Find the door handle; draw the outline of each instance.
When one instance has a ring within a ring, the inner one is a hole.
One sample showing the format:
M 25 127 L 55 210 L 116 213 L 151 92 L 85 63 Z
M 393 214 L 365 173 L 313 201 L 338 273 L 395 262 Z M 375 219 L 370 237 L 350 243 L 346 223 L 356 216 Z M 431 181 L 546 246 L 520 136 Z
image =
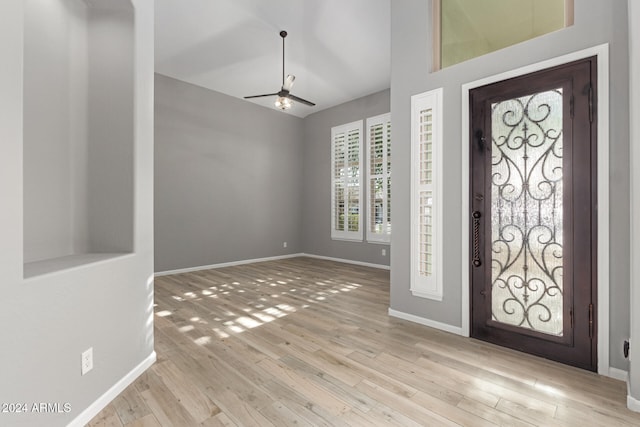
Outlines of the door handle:
M 480 258 L 480 224 L 481 212 L 477 211 L 472 212 L 473 232 L 473 257 L 472 262 L 473 266 L 478 267 L 482 265 Z

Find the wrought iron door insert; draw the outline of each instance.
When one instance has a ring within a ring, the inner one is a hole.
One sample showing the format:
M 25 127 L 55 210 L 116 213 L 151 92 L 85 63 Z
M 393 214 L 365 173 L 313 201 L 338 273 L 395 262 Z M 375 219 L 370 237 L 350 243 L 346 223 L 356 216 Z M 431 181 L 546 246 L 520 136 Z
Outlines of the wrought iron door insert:
M 552 90 L 493 103 L 491 107 L 492 113 L 491 223 L 492 320 L 557 336 L 563 334 L 563 262 L 562 249 L 563 225 L 562 87 Z

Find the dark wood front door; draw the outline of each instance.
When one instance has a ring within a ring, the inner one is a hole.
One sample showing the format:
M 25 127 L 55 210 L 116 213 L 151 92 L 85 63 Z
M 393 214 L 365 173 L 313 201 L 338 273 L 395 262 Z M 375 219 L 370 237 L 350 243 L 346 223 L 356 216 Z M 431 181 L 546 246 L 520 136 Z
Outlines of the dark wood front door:
M 470 140 L 471 164 L 470 225 L 471 281 L 471 335 L 476 338 L 590 370 L 597 369 L 596 334 L 596 110 L 596 58 L 591 58 L 477 88 L 470 92 L 471 118 Z

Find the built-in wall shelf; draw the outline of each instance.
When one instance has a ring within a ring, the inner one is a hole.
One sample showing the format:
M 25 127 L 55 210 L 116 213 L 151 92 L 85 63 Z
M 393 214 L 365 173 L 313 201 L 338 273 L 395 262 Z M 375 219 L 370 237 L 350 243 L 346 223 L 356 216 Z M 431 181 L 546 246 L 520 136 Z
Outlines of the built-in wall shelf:
M 24 264 L 24 278 L 26 279 L 63 271 L 77 268 L 83 266 L 110 260 L 130 255 L 130 253 L 86 253 L 88 254 L 71 255 L 38 261 L 30 262 Z
M 133 252 L 134 186 L 134 10 L 131 0 L 33 0 L 25 3 L 24 48 L 24 70 L 23 217 L 24 275 L 28 277 L 111 258 L 115 254 Z

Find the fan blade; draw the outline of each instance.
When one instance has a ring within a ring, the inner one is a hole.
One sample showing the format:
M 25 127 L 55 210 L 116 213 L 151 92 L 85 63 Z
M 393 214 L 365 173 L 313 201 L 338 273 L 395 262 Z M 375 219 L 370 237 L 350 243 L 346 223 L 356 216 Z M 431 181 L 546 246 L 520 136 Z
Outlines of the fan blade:
M 257 95 L 249 96 L 245 96 L 244 99 L 257 98 L 264 97 L 275 96 L 279 94 L 277 93 L 272 93 L 268 94 Z
M 309 106 L 315 106 L 316 104 L 314 103 L 298 97 L 294 95 L 290 94 L 289 94 L 286 96 L 294 101 L 296 101 L 305 104 Z
M 287 75 L 287 77 L 284 82 L 282 89 L 288 91 L 290 91 L 293 85 L 295 78 L 295 76 L 293 75 Z

